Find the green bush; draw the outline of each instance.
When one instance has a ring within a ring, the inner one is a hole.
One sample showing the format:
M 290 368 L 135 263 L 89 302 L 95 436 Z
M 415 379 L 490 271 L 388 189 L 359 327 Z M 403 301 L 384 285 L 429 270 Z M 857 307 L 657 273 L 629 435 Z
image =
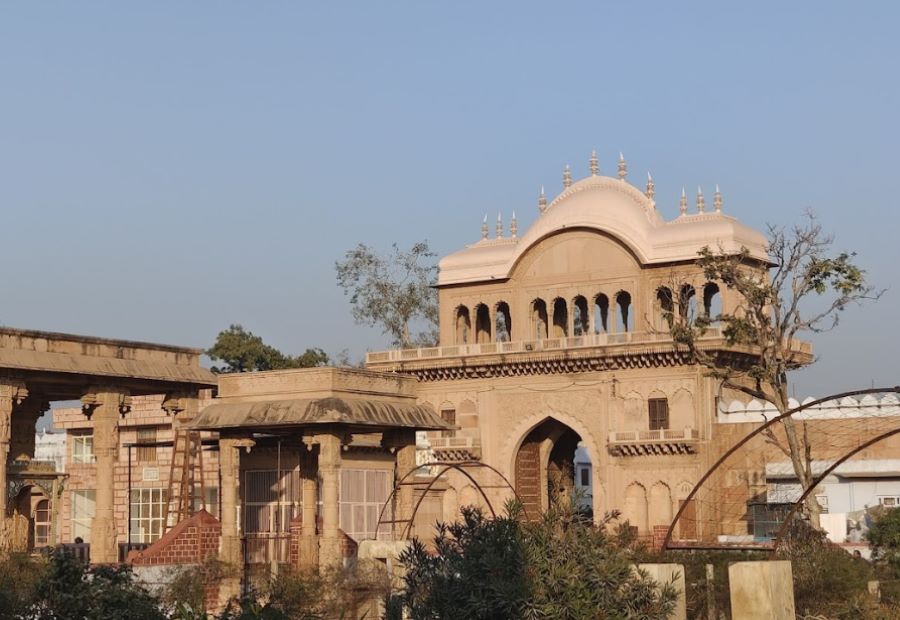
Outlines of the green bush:
M 664 619 L 674 606 L 675 593 L 670 584 L 658 584 L 632 568 L 635 560 L 620 539 L 609 532 L 612 515 L 597 526 L 572 509 L 571 503 L 558 503 L 538 521 L 522 522 L 515 505 L 510 505 L 505 516 L 488 520 L 477 508 L 465 507 L 460 522 L 439 524 L 433 554 L 417 539 L 399 558 L 407 570 L 403 602 L 413 619 L 479 619 L 546 618 L 593 619 L 598 617 Z
M 24 554 L 13 554 L 0 561 L 0 619 L 5 620 L 23 617 L 34 601 L 37 588 L 47 569 L 47 562 L 43 560 L 35 560 Z

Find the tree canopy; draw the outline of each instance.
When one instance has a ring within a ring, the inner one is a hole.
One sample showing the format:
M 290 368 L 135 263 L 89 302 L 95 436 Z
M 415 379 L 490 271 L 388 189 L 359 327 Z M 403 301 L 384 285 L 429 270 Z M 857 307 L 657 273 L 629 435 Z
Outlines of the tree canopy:
M 430 346 L 437 342 L 438 313 L 437 294 L 433 287 L 436 281 L 437 267 L 433 260 L 435 256 L 425 240 L 414 244 L 409 251 L 401 250 L 395 242 L 389 255 L 382 255 L 363 243 L 346 252 L 344 260 L 335 262 L 338 283 L 350 297 L 353 317 L 358 324 L 381 327 L 392 339 L 392 345 L 401 347 Z M 421 325 L 421 330 L 413 335 L 412 329 Z
M 669 299 L 663 310 L 674 340 L 688 348 L 693 359 L 707 368 L 710 375 L 720 380 L 721 386 L 772 403 L 781 414 L 789 410 L 789 372 L 813 363 L 815 359 L 801 349 L 798 339 L 804 334 L 827 331 L 837 326 L 842 312 L 849 306 L 880 297 L 880 293 L 867 282 L 865 271 L 855 263 L 855 253 L 833 251 L 833 236 L 825 234 L 813 215 L 808 213 L 802 222 L 790 228 L 769 226 L 768 265 L 752 258 L 746 247 L 736 254 L 704 247 L 700 252 L 697 263 L 708 280 L 719 284 L 735 294 L 729 308 L 716 317 L 684 311 L 689 300 L 678 294 L 678 309 Z M 766 438 L 789 458 L 799 482 L 806 491 L 813 483 L 812 462 L 806 433 L 798 433 L 794 419 L 783 419 L 786 443 L 780 442 L 770 430 Z M 716 323 L 728 344 L 747 347 L 753 354 L 748 363 L 734 363 L 734 359 L 705 350 L 697 341 Z M 811 493 L 807 505 L 812 519 L 818 524 L 818 504 Z M 682 290 L 676 281 L 674 290 Z
M 262 338 L 245 329 L 240 324 L 233 324 L 219 333 L 213 346 L 205 352 L 214 362 L 220 360 L 224 363 L 211 369 L 216 373 L 246 372 L 295 368 L 306 368 L 326 365 L 329 361 L 327 354 L 319 348 L 311 348 L 297 356 L 290 356 L 263 342 Z

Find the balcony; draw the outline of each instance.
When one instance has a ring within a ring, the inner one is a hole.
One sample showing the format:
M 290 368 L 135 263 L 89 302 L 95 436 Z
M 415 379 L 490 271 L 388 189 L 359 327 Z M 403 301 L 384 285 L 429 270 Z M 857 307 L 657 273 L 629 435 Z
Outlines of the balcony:
M 447 462 L 456 461 L 477 460 L 481 460 L 481 451 L 480 438 L 465 436 L 454 436 L 452 437 L 429 437 L 428 441 L 437 461 Z
M 434 360 L 442 358 L 483 356 L 503 354 L 527 353 L 634 344 L 666 343 L 672 341 L 671 335 L 664 332 L 626 332 L 617 334 L 592 334 L 580 336 L 540 339 L 535 340 L 440 346 L 412 349 L 399 349 L 366 353 L 366 363 L 370 364 L 424 360 Z M 714 340 L 722 337 L 719 329 L 714 327 L 708 330 L 703 339 Z
M 610 453 L 614 456 L 642 456 L 663 455 L 694 454 L 700 438 L 698 430 L 689 427 L 681 429 L 666 429 L 610 432 L 608 447 Z

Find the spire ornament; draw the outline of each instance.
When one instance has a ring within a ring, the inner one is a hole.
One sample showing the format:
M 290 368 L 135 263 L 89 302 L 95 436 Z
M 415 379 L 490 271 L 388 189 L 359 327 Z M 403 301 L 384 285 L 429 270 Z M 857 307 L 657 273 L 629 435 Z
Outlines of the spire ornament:
M 495 237 L 499 239 L 503 237 L 502 214 L 498 212 L 497 220 L 495 230 Z
M 646 187 L 645 194 L 650 200 L 654 200 L 655 194 L 655 185 L 651 174 L 648 170 L 647 178 L 647 182 Z
M 488 218 L 487 214 L 485 214 L 481 228 L 482 239 L 488 239 L 489 230 L 488 225 L 488 221 L 487 223 Z
M 624 181 L 627 175 L 627 165 L 625 161 L 623 153 L 620 152 L 619 156 L 618 165 L 618 178 L 623 181 Z
M 566 188 L 570 187 L 572 184 L 572 179 L 570 166 L 567 163 L 563 172 L 563 187 Z
M 680 211 L 680 215 L 687 215 L 687 202 L 685 188 L 683 187 L 682 189 L 679 206 Z
M 512 239 L 517 237 L 518 228 L 517 219 L 515 211 L 513 211 L 510 226 L 510 232 Z
M 716 213 L 721 213 L 723 204 L 722 197 L 718 184 L 716 184 L 715 192 L 714 197 L 714 207 Z
M 697 199 L 696 203 L 697 205 L 697 209 L 698 213 L 704 213 L 705 209 L 705 201 L 703 193 L 702 188 L 698 186 Z
M 599 173 L 599 164 L 596 149 L 593 149 L 591 155 L 589 162 L 590 171 L 592 176 L 597 176 Z
M 541 186 L 540 193 L 539 192 L 538 203 L 539 211 L 542 215 L 546 211 L 547 207 L 547 199 L 545 193 L 544 186 Z

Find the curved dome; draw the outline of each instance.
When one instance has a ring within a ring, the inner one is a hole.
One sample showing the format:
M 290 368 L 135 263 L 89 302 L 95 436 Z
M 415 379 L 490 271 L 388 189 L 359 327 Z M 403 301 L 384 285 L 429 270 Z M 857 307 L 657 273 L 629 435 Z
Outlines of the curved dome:
M 699 213 L 681 216 L 668 222 L 662 219 L 651 200 L 635 187 L 621 180 L 603 176 L 591 176 L 576 183 L 563 191 L 520 238 L 484 239 L 440 260 L 438 285 L 445 285 L 507 279 L 522 256 L 541 240 L 569 229 L 593 229 L 615 237 L 629 248 L 643 265 L 695 260 L 700 249 L 705 246 L 720 247 L 727 252 L 738 252 L 745 246 L 752 256 L 763 261 L 767 260 L 767 240 L 762 234 L 721 213 Z

